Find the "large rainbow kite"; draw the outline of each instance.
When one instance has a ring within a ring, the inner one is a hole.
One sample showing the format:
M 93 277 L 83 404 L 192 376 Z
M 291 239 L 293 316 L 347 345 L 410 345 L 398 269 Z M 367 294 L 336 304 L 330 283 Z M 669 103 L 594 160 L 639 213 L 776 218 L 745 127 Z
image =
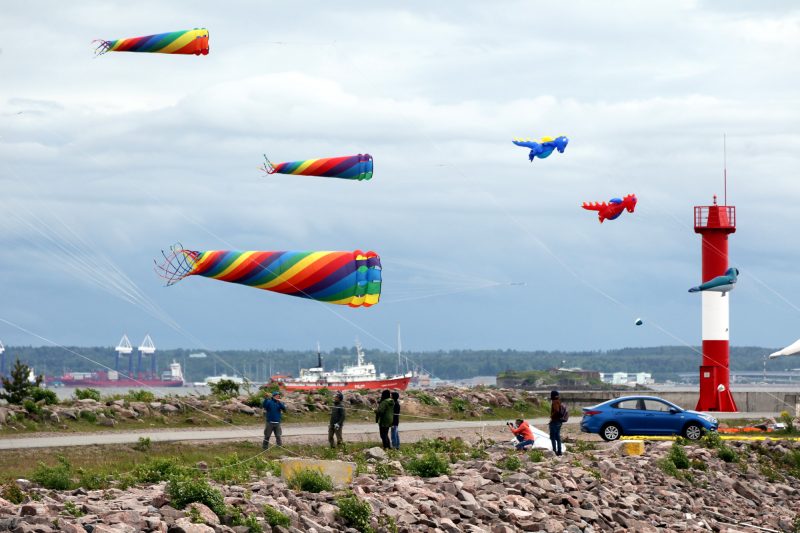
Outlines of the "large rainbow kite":
M 378 303 L 381 290 L 381 265 L 379 256 L 374 252 L 352 251 L 197 251 L 187 250 L 178 245 L 171 248 L 170 254 L 162 252 L 165 262 L 156 265 L 157 272 L 170 286 L 188 276 L 196 275 L 314 300 L 353 307 L 368 307 Z
M 352 156 L 334 157 L 279 163 L 273 165 L 264 154 L 266 163 L 260 168 L 268 174 L 276 173 L 298 175 L 329 177 L 353 180 L 370 180 L 373 175 L 373 160 L 370 154 L 359 154 Z
M 133 52 L 196 55 L 207 55 L 209 51 L 209 31 L 204 28 L 197 28 L 190 30 L 180 31 L 137 37 L 112 40 L 97 40 L 96 54 L 101 55 L 108 52 Z

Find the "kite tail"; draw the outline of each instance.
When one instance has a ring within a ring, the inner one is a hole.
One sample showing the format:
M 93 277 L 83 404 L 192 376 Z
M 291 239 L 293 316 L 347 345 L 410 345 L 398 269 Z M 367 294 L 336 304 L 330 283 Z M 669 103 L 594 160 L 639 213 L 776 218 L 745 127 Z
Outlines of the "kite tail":
M 184 249 L 180 243 L 170 246 L 169 253 L 162 250 L 163 262 L 159 264 L 157 260 L 154 260 L 155 265 L 154 270 L 160 277 L 166 281 L 166 286 L 171 286 L 188 276 L 192 271 L 199 255 L 199 252 Z
M 95 49 L 95 57 L 102 55 L 106 53 L 110 50 L 111 46 L 111 42 L 106 40 L 98 39 L 92 40 L 92 44 L 99 43 Z
M 274 167 L 265 154 L 264 153 L 265 164 L 262 166 L 258 168 L 263 171 L 267 174 L 274 174 L 276 171 Z

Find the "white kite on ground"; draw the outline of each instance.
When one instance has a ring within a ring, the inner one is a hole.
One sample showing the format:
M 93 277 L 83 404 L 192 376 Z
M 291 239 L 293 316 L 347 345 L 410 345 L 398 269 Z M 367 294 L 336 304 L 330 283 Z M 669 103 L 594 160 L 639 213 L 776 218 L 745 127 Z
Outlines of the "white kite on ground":
M 772 359 L 784 356 L 789 356 L 796 355 L 800 354 L 800 340 L 797 341 L 786 347 L 769 355 L 769 358 Z

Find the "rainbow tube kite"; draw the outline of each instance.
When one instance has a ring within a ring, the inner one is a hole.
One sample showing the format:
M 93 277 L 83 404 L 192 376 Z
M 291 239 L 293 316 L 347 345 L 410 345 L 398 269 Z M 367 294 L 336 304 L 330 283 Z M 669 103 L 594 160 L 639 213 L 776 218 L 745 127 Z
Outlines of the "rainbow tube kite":
M 260 168 L 268 174 L 276 174 L 274 173 L 338 178 L 352 180 L 370 180 L 373 175 L 373 160 L 370 154 L 359 154 L 354 156 L 335 157 L 280 163 L 273 165 L 264 154 L 266 164 Z
M 314 300 L 353 307 L 368 307 L 378 303 L 381 290 L 381 265 L 379 256 L 374 252 L 315 251 L 311 252 L 285 251 L 190 251 L 178 245 L 171 248 L 170 254 L 162 252 L 165 260 L 162 264 L 156 263 L 156 272 L 171 286 L 187 276 L 197 275 L 271 291 Z
M 172 32 L 146 36 L 120 39 L 108 41 L 104 40 L 97 40 L 98 45 L 95 52 L 99 56 L 107 52 L 136 52 L 193 55 L 207 55 L 209 51 L 209 31 L 204 28 L 196 28 L 191 30 Z

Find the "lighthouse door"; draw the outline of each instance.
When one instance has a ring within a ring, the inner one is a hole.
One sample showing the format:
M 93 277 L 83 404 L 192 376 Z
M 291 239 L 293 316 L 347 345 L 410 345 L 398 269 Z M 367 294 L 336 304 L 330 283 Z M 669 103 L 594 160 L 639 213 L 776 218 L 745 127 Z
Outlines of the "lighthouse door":
M 719 411 L 719 395 L 717 394 L 718 380 L 717 371 L 719 367 L 713 366 L 700 366 L 700 390 L 702 406 L 698 405 L 698 410 L 707 411 Z

